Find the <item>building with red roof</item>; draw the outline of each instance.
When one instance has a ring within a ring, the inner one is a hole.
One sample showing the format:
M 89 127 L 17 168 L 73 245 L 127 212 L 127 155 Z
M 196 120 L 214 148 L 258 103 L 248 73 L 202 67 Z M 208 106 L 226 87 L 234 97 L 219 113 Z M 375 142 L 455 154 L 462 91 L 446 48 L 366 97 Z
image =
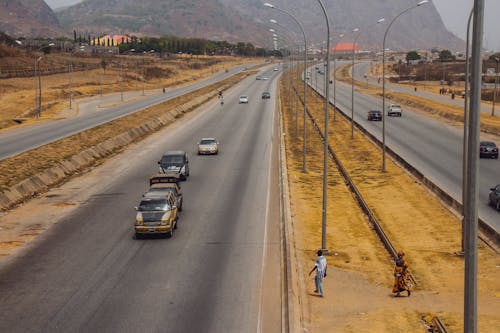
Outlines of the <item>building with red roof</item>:
M 334 52 L 336 54 L 352 54 L 353 50 L 354 50 L 355 53 L 361 51 L 361 48 L 357 45 L 359 44 L 351 43 L 338 43 L 332 48 L 332 52 Z

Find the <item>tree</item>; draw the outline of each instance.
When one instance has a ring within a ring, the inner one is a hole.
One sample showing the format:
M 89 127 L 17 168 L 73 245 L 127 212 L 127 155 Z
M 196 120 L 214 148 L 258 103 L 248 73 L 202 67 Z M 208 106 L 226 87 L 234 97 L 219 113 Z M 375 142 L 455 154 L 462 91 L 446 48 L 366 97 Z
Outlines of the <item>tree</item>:
M 448 61 L 453 61 L 455 60 L 455 56 L 450 52 L 452 51 L 446 50 L 442 50 L 439 54 L 439 60 L 443 62 Z
M 406 58 L 407 63 L 408 65 L 410 61 L 420 60 L 421 58 L 417 51 L 411 51 L 407 53 Z

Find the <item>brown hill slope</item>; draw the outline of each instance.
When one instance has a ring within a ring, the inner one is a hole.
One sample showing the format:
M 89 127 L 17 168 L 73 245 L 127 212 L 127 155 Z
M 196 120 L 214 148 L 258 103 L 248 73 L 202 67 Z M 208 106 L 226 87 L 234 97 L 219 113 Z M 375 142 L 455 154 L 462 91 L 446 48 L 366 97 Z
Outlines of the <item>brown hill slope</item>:
M 65 35 L 59 24 L 56 16 L 44 0 L 0 0 L 0 30 L 12 36 L 30 36 L 34 37 L 57 36 Z
M 181 1 L 173 0 L 144 0 L 140 1 L 130 0 L 87 0 L 57 13 L 62 25 L 69 29 L 86 30 L 96 34 L 103 33 L 127 33 L 140 36 L 145 35 L 153 36 L 166 35 L 173 35 L 183 37 L 197 37 L 215 40 L 242 41 L 257 42 L 264 31 L 265 27 L 257 27 L 248 16 L 235 10 L 229 6 L 225 6 L 217 0 L 185 0 Z

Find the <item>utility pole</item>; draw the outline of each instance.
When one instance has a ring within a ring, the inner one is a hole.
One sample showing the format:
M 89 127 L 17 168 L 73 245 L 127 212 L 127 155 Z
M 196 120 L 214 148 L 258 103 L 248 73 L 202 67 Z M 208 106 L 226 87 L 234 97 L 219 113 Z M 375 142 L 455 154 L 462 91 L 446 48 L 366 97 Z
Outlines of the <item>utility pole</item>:
M 69 108 L 72 109 L 73 90 L 72 83 L 72 77 L 73 67 L 72 62 L 69 66 L 69 87 L 70 91 L 69 100 Z
M 468 136 L 467 161 L 466 170 L 467 174 L 466 181 L 466 199 L 464 210 L 465 238 L 465 260 L 464 293 L 464 333 L 477 333 L 477 256 L 478 234 L 478 206 L 479 186 L 478 182 L 479 160 L 480 109 L 481 95 L 481 85 L 482 63 L 481 53 L 483 36 L 484 14 L 484 0 L 474 0 L 473 17 L 472 51 L 470 112 L 468 112 L 469 125 Z

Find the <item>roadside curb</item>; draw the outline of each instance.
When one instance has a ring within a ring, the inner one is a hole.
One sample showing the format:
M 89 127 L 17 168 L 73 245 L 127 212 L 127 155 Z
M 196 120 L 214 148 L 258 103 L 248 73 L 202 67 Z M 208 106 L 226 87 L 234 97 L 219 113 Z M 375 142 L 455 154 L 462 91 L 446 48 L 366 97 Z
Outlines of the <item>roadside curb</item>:
M 295 243 L 292 218 L 287 165 L 286 158 L 286 151 L 283 127 L 283 116 L 281 106 L 281 95 L 278 91 L 277 105 L 279 112 L 280 153 L 279 156 L 280 162 L 281 212 L 282 237 L 284 238 L 282 241 L 282 257 L 285 276 L 283 277 L 286 281 L 283 290 L 284 294 L 282 298 L 283 303 L 282 307 L 284 312 L 283 317 L 286 321 L 282 327 L 283 333 L 287 327 L 289 332 L 302 332 L 302 305 L 300 291 L 300 283 L 298 261 Z

